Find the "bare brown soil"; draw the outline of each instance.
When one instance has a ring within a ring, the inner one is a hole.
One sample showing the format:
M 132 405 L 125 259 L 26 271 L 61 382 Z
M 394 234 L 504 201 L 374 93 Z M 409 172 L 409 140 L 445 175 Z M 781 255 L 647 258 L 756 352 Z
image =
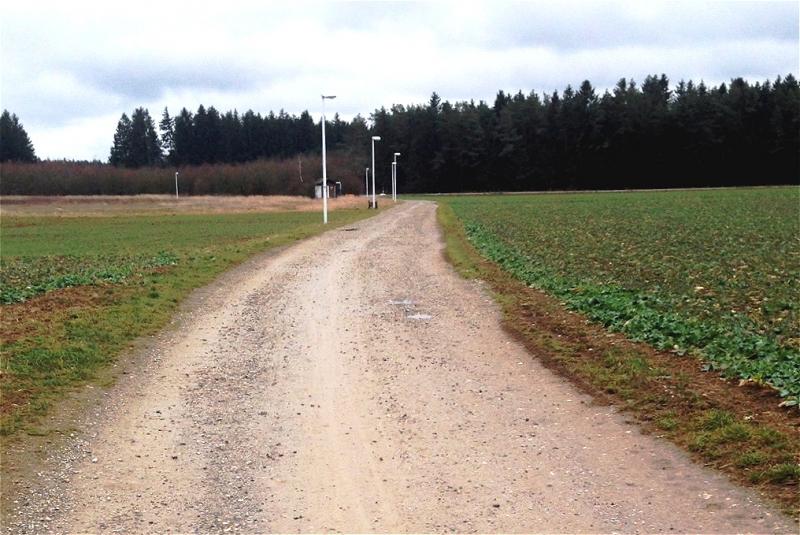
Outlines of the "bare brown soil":
M 643 434 L 612 407 L 597 405 L 544 366 L 504 330 L 500 311 L 481 283 L 461 279 L 443 259 L 443 245 L 433 203 L 409 202 L 366 221 L 304 241 L 279 253 L 261 256 L 229 273 L 189 302 L 174 330 L 162 334 L 146 352 L 131 355 L 118 383 L 85 413 L 58 425 L 82 429 L 52 447 L 36 470 L 30 469 L 30 451 L 22 440 L 5 455 L 3 485 L 4 527 L 13 532 L 537 532 L 779 532 L 796 532 L 797 525 L 752 491 L 738 488 L 719 473 L 697 465 L 671 443 Z
M 177 199 L 173 196 L 163 195 L 137 195 L 133 196 L 5 196 L 0 199 L 0 215 L 17 216 L 29 215 L 96 216 L 128 214 L 132 215 L 152 213 L 227 213 L 293 211 L 320 211 L 322 207 L 322 200 L 296 196 L 187 196 Z M 341 197 L 329 200 L 329 209 L 333 210 L 360 207 L 367 202 L 362 196 L 346 195 Z
M 53 326 L 63 324 L 63 316 L 77 310 L 97 307 L 112 302 L 113 289 L 100 286 L 83 286 L 59 289 L 32 298 L 24 302 L 4 305 L 2 309 L 2 331 L 0 335 L 0 343 L 11 343 L 22 338 L 30 337 L 45 333 Z

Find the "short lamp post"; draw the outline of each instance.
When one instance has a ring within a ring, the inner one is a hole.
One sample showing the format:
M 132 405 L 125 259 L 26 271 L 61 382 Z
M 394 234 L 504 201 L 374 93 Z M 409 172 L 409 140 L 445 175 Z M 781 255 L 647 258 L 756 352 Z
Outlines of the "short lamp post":
M 179 197 L 178 182 L 178 177 L 179 173 L 177 170 L 175 173 L 175 189 L 176 199 L 180 198 Z
M 369 167 L 365 168 L 365 197 L 369 197 Z
M 325 112 L 325 99 L 335 99 L 336 95 L 321 95 L 322 103 L 322 158 L 323 178 L 322 182 L 323 206 L 323 223 L 328 224 L 328 204 L 327 202 L 328 198 L 327 181 L 326 158 L 326 146 L 325 125 L 326 121 Z
M 380 141 L 382 137 L 378 136 L 372 136 L 372 208 L 377 209 L 376 198 L 376 184 L 375 161 L 375 141 Z

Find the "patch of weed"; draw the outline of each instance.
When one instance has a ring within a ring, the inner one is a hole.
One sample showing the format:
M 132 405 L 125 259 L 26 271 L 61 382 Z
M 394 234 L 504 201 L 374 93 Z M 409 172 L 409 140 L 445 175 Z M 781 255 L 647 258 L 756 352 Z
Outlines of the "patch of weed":
M 751 474 L 751 481 L 757 483 L 768 482 L 774 484 L 792 484 L 796 485 L 800 480 L 800 464 L 788 462 L 779 464 L 771 467 L 767 470 L 755 472 Z
M 748 468 L 764 464 L 768 458 L 763 452 L 756 450 L 752 450 L 742 454 L 736 461 L 736 466 L 743 468 Z

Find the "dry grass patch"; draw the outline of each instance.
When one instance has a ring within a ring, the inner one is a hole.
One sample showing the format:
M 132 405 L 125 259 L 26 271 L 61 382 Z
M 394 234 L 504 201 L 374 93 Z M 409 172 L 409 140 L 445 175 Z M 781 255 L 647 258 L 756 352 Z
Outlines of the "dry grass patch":
M 201 214 L 298 211 L 307 212 L 322 211 L 322 200 L 299 196 L 185 196 L 178 199 L 169 195 L 148 195 L 114 196 L 99 195 L 97 196 L 5 196 L 0 199 L 0 215 L 7 216 L 98 216 L 159 214 L 178 213 Z M 346 195 L 341 197 L 329 200 L 329 210 L 364 208 L 367 201 L 362 196 Z

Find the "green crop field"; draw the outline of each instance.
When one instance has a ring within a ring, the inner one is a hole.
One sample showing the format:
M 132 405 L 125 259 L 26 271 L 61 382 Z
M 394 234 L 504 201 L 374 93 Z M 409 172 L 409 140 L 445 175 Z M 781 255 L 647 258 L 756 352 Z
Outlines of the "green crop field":
M 468 238 L 481 254 L 491 259 L 525 283 L 555 296 L 569 307 L 626 336 L 681 355 L 688 353 L 702 357 L 705 368 L 730 376 L 771 385 L 780 391 L 787 406 L 800 403 L 800 192 L 800 188 L 786 188 L 689 191 L 528 195 L 455 196 L 436 199 L 449 205 L 464 226 Z
M 167 323 L 178 302 L 193 289 L 211 281 L 217 274 L 255 253 L 323 231 L 320 212 L 293 211 L 260 213 L 187 214 L 181 213 L 140 215 L 118 214 L 96 217 L 72 217 L 3 215 L 0 255 L 0 298 L 2 317 L 0 336 L 0 364 L 2 392 L 1 434 L 8 434 L 33 422 L 68 387 L 91 379 L 136 337 L 153 332 Z M 331 211 L 329 227 L 346 224 L 372 214 L 364 208 Z

